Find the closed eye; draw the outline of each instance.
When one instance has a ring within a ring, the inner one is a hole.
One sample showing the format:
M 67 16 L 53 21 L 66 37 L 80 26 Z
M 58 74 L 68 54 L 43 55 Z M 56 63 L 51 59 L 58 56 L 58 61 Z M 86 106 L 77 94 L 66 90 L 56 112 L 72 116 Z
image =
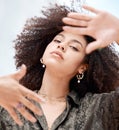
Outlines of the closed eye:
M 79 49 L 75 47 L 70 45 L 69 47 L 76 51 L 79 51 Z
M 55 39 L 54 38 L 54 42 L 59 43 L 61 43 L 61 40 Z

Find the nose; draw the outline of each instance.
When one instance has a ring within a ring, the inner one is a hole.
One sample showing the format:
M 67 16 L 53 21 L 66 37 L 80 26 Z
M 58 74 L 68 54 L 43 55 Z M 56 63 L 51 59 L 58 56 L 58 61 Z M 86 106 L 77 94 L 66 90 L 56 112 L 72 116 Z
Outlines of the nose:
M 64 52 L 66 48 L 64 44 L 65 43 L 61 43 L 59 44 L 58 44 L 57 48 L 61 49 L 63 52 Z

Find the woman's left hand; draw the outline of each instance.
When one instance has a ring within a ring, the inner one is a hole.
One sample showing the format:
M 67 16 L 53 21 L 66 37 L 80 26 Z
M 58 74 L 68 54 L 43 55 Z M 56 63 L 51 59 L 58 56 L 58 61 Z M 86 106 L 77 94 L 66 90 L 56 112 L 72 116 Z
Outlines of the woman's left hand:
M 105 11 L 98 10 L 92 7 L 86 6 L 82 6 L 86 9 L 90 11 L 96 15 L 91 16 L 91 15 L 82 14 L 74 12 L 69 13 L 67 17 L 65 18 L 63 18 L 63 22 L 68 25 L 66 26 L 65 27 L 64 25 L 63 30 L 71 32 L 76 34 L 83 35 L 87 35 L 92 37 L 96 40 L 95 41 L 87 45 L 86 52 L 87 53 L 89 53 L 96 49 L 105 47 L 112 43 L 114 41 L 118 42 L 119 44 L 119 19 L 111 14 Z

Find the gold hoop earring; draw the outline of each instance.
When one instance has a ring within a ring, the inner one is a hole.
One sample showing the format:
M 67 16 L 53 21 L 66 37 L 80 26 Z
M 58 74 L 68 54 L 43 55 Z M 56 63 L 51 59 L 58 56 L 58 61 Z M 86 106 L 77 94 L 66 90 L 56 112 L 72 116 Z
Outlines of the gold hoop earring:
M 82 74 L 78 74 L 76 75 L 77 79 L 77 83 L 80 83 L 80 80 L 83 79 L 84 75 L 84 73 L 80 73 Z

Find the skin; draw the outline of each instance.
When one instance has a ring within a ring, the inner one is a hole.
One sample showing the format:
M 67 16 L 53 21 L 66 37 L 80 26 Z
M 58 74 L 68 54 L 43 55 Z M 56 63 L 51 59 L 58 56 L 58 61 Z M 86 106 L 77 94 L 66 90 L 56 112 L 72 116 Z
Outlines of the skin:
M 76 13 L 69 13 L 67 17 L 63 19 L 63 22 L 70 26 L 68 26 L 62 27 L 65 31 L 74 33 L 78 35 L 89 35 L 95 38 L 97 40 L 94 42 L 89 44 L 86 48 L 86 53 L 89 53 L 96 49 L 104 47 L 110 44 L 114 40 L 119 43 L 119 36 L 118 38 L 119 32 L 119 19 L 111 14 L 107 12 L 98 10 L 88 6 L 84 6 L 84 8 L 90 11 L 96 15 L 94 16 L 90 16 L 82 14 Z M 22 66 L 21 70 L 19 72 L 5 76 L 1 76 L 0 79 L 0 105 L 6 109 L 13 118 L 16 123 L 20 125 L 22 124 L 20 120 L 18 118 L 14 110 L 19 102 L 24 104 L 25 106 L 29 106 L 29 103 L 25 97 L 26 95 L 31 99 L 32 99 L 41 103 L 41 97 L 39 100 L 39 96 L 33 92 L 27 89 L 23 86 L 19 84 L 19 80 L 25 75 L 26 71 L 26 67 Z M 73 72 L 71 72 L 65 73 L 65 77 L 68 82 L 64 82 L 62 75 L 63 74 L 59 72 L 65 72 L 65 70 L 63 69 L 63 65 L 67 66 L 65 63 L 61 62 L 61 58 L 59 61 L 59 58 L 55 55 L 52 56 L 52 60 L 50 57 L 50 61 L 46 61 L 45 59 L 45 55 L 44 54 L 43 60 L 47 67 L 50 68 L 48 72 L 46 69 L 47 75 L 45 73 L 42 85 L 41 90 L 46 92 L 49 96 L 53 96 L 55 97 L 62 94 L 66 94 L 68 92 L 68 85 L 70 78 L 76 74 L 76 73 L 84 71 L 86 68 L 86 66 L 82 65 L 78 68 L 77 65 Z M 27 119 L 33 122 L 35 121 L 35 119 L 29 115 L 29 113 L 24 109 L 22 109 L 21 114 Z M 53 86 L 52 88 L 52 84 L 50 84 L 50 74 L 48 78 L 48 73 L 51 71 L 55 74 L 51 76 L 58 76 L 57 78 L 61 77 L 60 78 L 60 80 L 52 79 Z M 42 113 L 35 106 L 30 104 L 30 109 L 34 112 L 38 112 L 37 114 Z M 57 87 L 60 91 L 58 95 L 54 93 L 56 92 L 57 92 L 56 89 L 57 88 L 53 89 L 57 84 L 60 87 Z M 60 69 L 60 71 L 53 71 L 54 66 L 56 70 Z M 47 81 L 50 87 L 48 89 L 48 87 L 45 81 Z M 71 27 L 70 25 L 76 26 L 78 27 Z M 52 63 L 55 63 L 53 67 L 49 66 L 52 66 Z M 73 64 L 69 67 L 73 68 Z M 69 71 L 70 71 L 70 69 L 66 67 Z M 63 84 L 64 88 L 61 87 Z M 8 102 L 6 104 L 5 100 L 6 101 Z M 42 86 L 46 86 L 46 88 L 44 87 Z M 56 95 L 52 95 L 53 93 Z M 3 96 L 6 95 L 7 93 L 7 96 Z M 71 57 L 68 58 L 71 59 Z M 66 93 L 62 93 L 65 92 L 67 92 Z M 61 45 L 60 48 L 61 50 Z M 78 64 L 77 62 L 76 65 Z M 61 83 L 62 80 L 62 84 Z
M 91 36 L 95 39 L 96 39 L 95 41 L 87 45 L 86 49 L 86 53 L 89 53 L 99 48 L 102 48 L 107 46 L 113 42 L 114 41 L 116 41 L 119 45 L 119 19 L 113 15 L 105 11 L 98 10 L 92 7 L 88 6 L 83 6 L 83 8 L 95 14 L 94 16 L 91 15 L 81 14 L 73 12 L 69 13 L 66 18 L 63 18 L 63 22 L 69 26 L 64 26 L 63 28 L 65 31 L 77 34 L 83 35 L 87 35 Z
M 48 91 L 44 93 L 49 93 L 51 97 L 51 95 L 61 97 L 61 96 L 66 94 L 69 88 L 69 82 L 73 76 L 74 76 L 78 73 L 81 73 L 85 71 L 86 69 L 86 65 L 82 63 L 83 60 L 85 56 L 85 52 L 86 42 L 83 36 L 73 34 L 63 31 L 55 37 L 52 41 L 47 47 L 44 53 L 43 58 L 43 62 L 46 66 L 46 67 L 41 88 L 40 92 L 41 91 Z M 57 52 L 61 54 L 62 56 L 61 58 L 58 54 L 54 53 Z M 57 86 L 59 88 L 58 93 L 57 91 Z M 45 90 L 46 89 L 48 90 Z
M 17 124 L 22 125 L 22 123 L 18 117 L 15 111 L 15 109 L 21 113 L 25 118 L 32 122 L 34 122 L 37 120 L 29 113 L 28 112 L 24 107 L 20 108 L 17 108 L 17 106 L 20 102 L 21 103 L 26 107 L 28 108 L 35 113 L 39 115 L 41 114 L 41 111 L 35 105 L 30 102 L 27 98 L 31 99 L 37 102 L 42 102 L 43 100 L 42 98 L 37 95 L 37 94 L 26 88 L 20 84 L 19 85 L 19 80 L 25 75 L 26 71 L 26 66 L 24 65 L 23 64 L 21 68 L 18 72 L 5 76 L 1 76 L 0 79 L 0 106 L 1 106 L 7 110 Z
M 47 65 L 46 66 L 44 74 L 42 83 L 41 88 L 39 91 L 39 93 L 43 93 L 43 94 L 47 95 L 48 98 L 46 102 L 41 104 L 42 109 L 48 123 L 48 126 L 51 127 L 56 118 L 62 113 L 66 106 L 66 102 L 60 102 L 53 99 L 56 99 L 61 97 L 65 97 L 69 92 L 69 83 L 72 77 L 76 75 L 77 73 L 81 73 L 85 71 L 87 66 L 84 63 L 83 65 L 83 60 L 85 56 L 86 41 L 85 40 L 83 36 L 78 35 L 70 33 L 63 31 L 55 37 L 52 41 L 47 47 L 44 53 L 42 58 L 43 60 L 43 64 Z M 57 55 L 60 53 L 61 56 Z
M 79 71 L 80 67 L 79 67 L 81 63 L 85 56 L 85 52 L 86 42 L 83 36 L 81 36 L 73 34 L 63 31 L 54 38 L 51 43 L 47 46 L 46 51 L 45 51 L 43 56 L 43 60 L 45 64 L 48 68 L 49 70 L 49 67 L 53 66 L 53 70 L 54 68 L 61 73 L 61 76 L 65 74 L 66 73 L 65 77 L 69 77 L 68 80 L 69 80 Z M 58 55 L 57 56 L 54 51 L 58 51 L 62 56 L 62 58 L 61 59 Z M 77 60 L 73 64 L 72 60 L 77 58 Z M 73 36 L 74 38 L 74 39 L 72 38 Z M 48 54 L 51 53 L 51 55 Z M 54 53 L 52 53 L 53 51 Z M 55 58 L 57 59 L 54 59 Z
M 50 103 L 45 104 L 45 100 L 39 95 L 26 88 L 20 84 L 19 85 L 19 81 L 26 73 L 27 69 L 25 65 L 22 65 L 21 69 L 17 72 L 6 76 L 1 76 L 0 79 L 0 105 L 7 110 L 13 119 L 18 125 L 22 125 L 21 121 L 18 117 L 15 111 L 15 109 L 21 113 L 25 118 L 32 122 L 35 122 L 36 120 L 24 107 L 20 108 L 17 108 L 17 104 L 21 103 L 26 107 L 36 114 L 40 115 L 43 113 L 37 107 L 28 100 L 29 99 L 35 100 L 35 101 L 40 103 L 44 109 L 44 113 L 46 113 L 47 118 L 49 119 L 48 117 L 54 117 L 54 119 L 50 119 L 51 120 L 50 124 L 52 124 L 52 122 L 60 113 L 64 109 L 66 104 L 62 103 L 60 104 L 61 108 L 59 108 L 59 103 L 55 103 L 55 107 L 51 105 L 52 99 L 53 98 L 59 97 L 65 95 L 69 92 L 69 82 L 72 77 L 77 73 L 81 73 L 86 70 L 86 65 L 82 65 L 82 61 L 85 55 L 86 40 L 82 37 L 84 36 L 75 35 L 70 33 L 64 32 L 61 33 L 61 34 L 55 37 L 51 43 L 47 46 L 46 51 L 45 51 L 43 56 L 43 60 L 46 66 L 46 70 L 43 79 L 42 85 L 40 90 L 41 92 L 45 92 L 50 97 L 51 101 L 48 102 Z M 55 51 L 57 51 L 62 53 L 63 59 L 54 53 L 55 54 L 50 54 L 50 52 Z M 82 43 L 72 42 L 72 40 L 76 40 L 80 42 Z M 46 111 L 49 109 L 50 110 L 55 110 L 52 112 Z M 54 116 L 49 115 L 50 113 L 54 113 Z M 59 110 L 59 113 L 57 113 L 57 110 Z M 58 87 L 58 91 L 57 93 L 57 89 Z

